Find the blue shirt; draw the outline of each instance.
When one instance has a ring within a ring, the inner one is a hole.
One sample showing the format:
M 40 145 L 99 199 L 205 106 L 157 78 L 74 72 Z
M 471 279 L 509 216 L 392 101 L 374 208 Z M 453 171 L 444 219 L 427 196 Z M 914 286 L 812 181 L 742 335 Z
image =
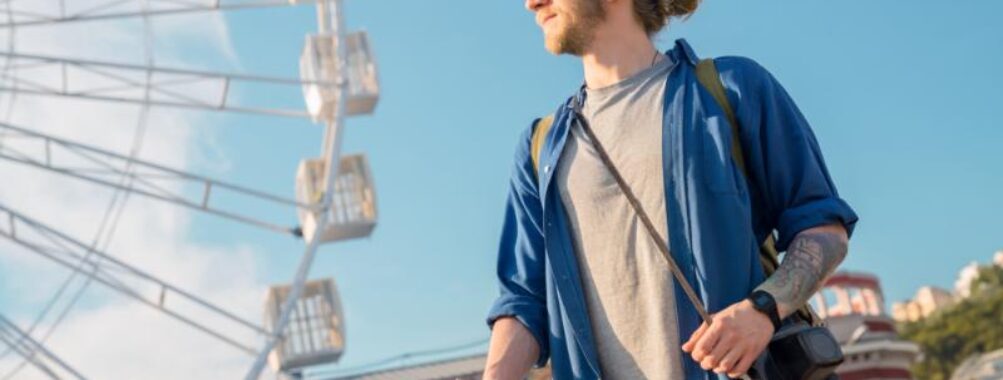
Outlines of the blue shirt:
M 742 300 L 766 278 L 758 259 L 759 243 L 775 230 L 778 250 L 783 252 L 797 233 L 816 226 L 839 223 L 851 234 L 858 217 L 836 191 L 810 126 L 780 84 L 762 67 L 748 58 L 726 57 L 714 59 L 737 119 L 741 136 L 734 136 L 722 109 L 698 82 L 694 70 L 699 60 L 685 40 L 678 40 L 666 54 L 677 63 L 666 79 L 662 140 L 665 201 L 671 254 L 712 314 Z M 532 126 L 523 132 L 516 150 L 498 255 L 497 274 L 501 291 L 489 313 L 488 324 L 503 316 L 513 316 L 533 334 L 540 348 L 539 366 L 550 360 L 555 379 L 598 379 L 601 374 L 574 249 L 570 226 L 553 178 L 574 118 L 571 109 L 574 96 L 559 107 L 539 157 L 539 179 L 530 156 Z M 687 339 L 701 322 L 698 312 L 677 285 L 675 295 L 680 339 Z M 680 349 L 686 379 L 718 379 L 718 375 L 704 370 Z M 743 148 L 748 179 L 731 158 L 731 139 L 738 137 Z

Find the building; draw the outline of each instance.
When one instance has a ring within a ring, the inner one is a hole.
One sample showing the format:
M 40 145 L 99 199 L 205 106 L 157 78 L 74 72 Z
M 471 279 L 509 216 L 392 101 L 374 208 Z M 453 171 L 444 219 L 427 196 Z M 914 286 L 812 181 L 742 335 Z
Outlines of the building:
M 393 368 L 339 377 L 330 378 L 330 380 L 424 380 L 438 379 L 461 380 L 481 380 L 486 358 L 482 353 L 477 355 L 469 356 L 415 365 Z
M 919 347 L 914 343 L 901 339 L 896 330 L 894 321 L 884 311 L 884 301 L 878 278 L 870 274 L 855 272 L 838 272 L 829 278 L 820 292 L 816 294 L 812 301 L 816 311 L 823 319 L 842 347 L 845 360 L 837 369 L 837 373 L 842 380 L 881 379 L 911 379 L 910 367 L 915 361 L 920 352 Z
M 978 277 L 979 268 L 979 264 L 973 261 L 964 267 L 959 271 L 958 277 L 954 285 L 955 293 L 962 299 L 969 297 L 971 294 L 970 284 Z
M 1003 379 L 1003 349 L 971 357 L 967 359 L 956 369 L 950 380 L 996 380 Z
M 925 286 L 919 289 L 913 299 L 903 302 L 897 302 L 892 305 L 892 315 L 895 320 L 901 322 L 913 322 L 927 317 L 938 310 L 954 305 L 960 299 L 968 298 L 971 294 L 971 284 L 978 278 L 981 267 L 979 263 L 973 261 L 961 269 L 954 284 L 954 293 L 952 294 L 945 290 L 937 287 Z M 993 259 L 993 265 L 1003 267 L 1003 250 L 995 252 Z
M 481 380 L 486 361 L 486 353 L 407 366 L 385 369 L 345 376 L 333 377 L 327 380 Z M 549 363 L 546 367 L 532 370 L 526 380 L 542 380 L 551 378 Z
M 892 305 L 892 315 L 895 320 L 901 322 L 913 322 L 927 317 L 937 311 L 955 305 L 955 300 L 952 294 L 948 291 L 941 288 L 929 286 L 924 286 L 919 289 L 913 299 L 905 302 L 899 302 Z
M 958 277 L 954 285 L 956 295 L 963 299 L 968 297 L 972 294 L 970 288 L 972 281 L 976 280 L 979 274 L 980 264 L 974 261 L 963 267 L 959 272 Z M 1003 267 L 1003 250 L 995 252 L 992 262 L 992 265 Z
M 908 301 L 892 303 L 892 316 L 895 321 L 900 322 L 912 322 L 923 318 L 919 305 L 911 300 Z

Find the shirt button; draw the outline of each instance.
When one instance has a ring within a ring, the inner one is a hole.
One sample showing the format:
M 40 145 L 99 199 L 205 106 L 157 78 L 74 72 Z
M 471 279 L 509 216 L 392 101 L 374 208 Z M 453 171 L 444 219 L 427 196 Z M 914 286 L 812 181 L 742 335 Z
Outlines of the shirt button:
M 545 165 L 544 170 L 545 174 L 547 172 L 549 172 L 550 168 L 550 166 L 549 165 Z

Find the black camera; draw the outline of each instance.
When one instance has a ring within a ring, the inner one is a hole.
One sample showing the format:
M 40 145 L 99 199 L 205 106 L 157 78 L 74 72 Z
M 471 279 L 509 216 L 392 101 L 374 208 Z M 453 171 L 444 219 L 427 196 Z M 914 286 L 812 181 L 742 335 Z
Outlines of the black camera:
M 767 348 L 748 371 L 749 378 L 760 380 L 820 380 L 839 379 L 834 370 L 843 362 L 844 358 L 839 344 L 831 332 L 826 327 L 812 326 L 803 322 L 784 325 L 773 337 Z

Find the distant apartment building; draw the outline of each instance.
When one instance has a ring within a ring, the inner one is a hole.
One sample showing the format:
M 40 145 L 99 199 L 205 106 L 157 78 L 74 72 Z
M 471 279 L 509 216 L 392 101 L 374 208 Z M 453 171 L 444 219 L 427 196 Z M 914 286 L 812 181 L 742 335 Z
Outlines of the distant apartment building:
M 892 315 L 893 319 L 899 322 L 913 322 L 927 317 L 935 312 L 944 308 L 952 306 L 955 302 L 954 296 L 948 291 L 941 288 L 929 286 L 924 286 L 919 289 L 913 299 L 905 302 L 897 302 L 892 305 Z
M 971 284 L 978 276 L 981 265 L 977 262 L 972 261 L 959 271 L 958 277 L 954 285 L 955 289 L 955 294 L 962 299 L 969 297 L 971 294 Z M 1003 267 L 1003 250 L 995 252 L 993 257 L 992 264 L 999 267 Z
M 979 267 L 980 267 L 979 263 L 973 261 L 964 267 L 959 272 L 958 277 L 954 285 L 955 292 L 961 299 L 968 298 L 971 294 L 971 283 L 978 277 Z
M 920 288 L 913 299 L 902 302 L 897 302 L 892 305 L 892 318 L 900 322 L 913 322 L 927 317 L 939 310 L 952 306 L 960 300 L 967 298 L 971 295 L 971 285 L 978 277 L 982 264 L 972 261 L 961 269 L 954 284 L 954 293 L 941 288 L 930 286 L 925 286 Z M 994 253 L 992 265 L 1003 267 L 1003 249 Z

